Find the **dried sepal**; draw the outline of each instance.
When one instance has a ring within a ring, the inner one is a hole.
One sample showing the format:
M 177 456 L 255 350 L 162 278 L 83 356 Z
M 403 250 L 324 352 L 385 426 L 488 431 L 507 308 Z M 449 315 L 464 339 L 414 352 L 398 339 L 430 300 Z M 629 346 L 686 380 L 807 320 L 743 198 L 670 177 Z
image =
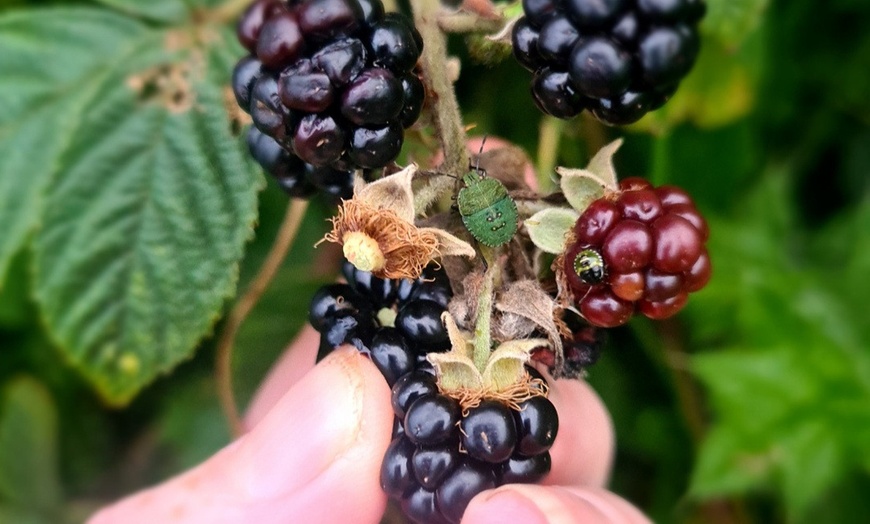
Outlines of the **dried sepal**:
M 412 180 L 418 170 L 416 164 L 411 164 L 403 170 L 360 187 L 355 187 L 354 199 L 361 201 L 377 209 L 390 209 L 400 218 L 408 222 L 414 222 L 414 197 L 412 189 Z
M 536 213 L 524 221 L 531 240 L 538 249 L 551 254 L 558 254 L 566 250 L 567 236 L 579 217 L 579 213 L 573 209 L 559 208 L 548 208 Z
M 554 353 L 557 364 L 561 365 L 564 356 L 561 333 L 558 325 L 556 312 L 559 308 L 554 299 L 542 289 L 536 280 L 524 280 L 511 283 L 500 296 L 495 305 L 496 310 L 518 316 L 527 319 L 547 335 L 550 347 Z

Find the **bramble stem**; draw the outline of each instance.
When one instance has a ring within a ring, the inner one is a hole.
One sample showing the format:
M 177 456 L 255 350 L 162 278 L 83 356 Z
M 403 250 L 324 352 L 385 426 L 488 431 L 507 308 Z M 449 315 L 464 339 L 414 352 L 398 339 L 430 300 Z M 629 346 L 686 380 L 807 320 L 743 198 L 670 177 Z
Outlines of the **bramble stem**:
M 538 159 L 537 167 L 538 185 L 537 189 L 539 194 L 548 194 L 556 188 L 552 178 L 557 161 L 560 142 L 560 138 L 565 126 L 564 120 L 549 116 L 544 116 L 541 121 L 537 155 Z
M 490 33 L 499 31 L 504 27 L 505 21 L 501 18 L 486 18 L 473 13 L 459 12 L 458 13 L 442 14 L 438 19 L 438 23 L 441 30 L 447 33 Z
M 449 72 L 446 38 L 439 25 L 439 15 L 441 11 L 441 3 L 437 0 L 414 0 L 412 4 L 415 23 L 424 40 L 424 47 L 420 62 L 422 78 L 427 90 L 427 98 L 435 127 L 444 155 L 444 160 L 439 170 L 458 177 L 467 170 L 469 165 L 469 155 L 466 148 L 466 134 Z M 426 186 L 422 187 L 416 192 L 415 205 L 417 212 L 425 210 L 446 191 L 452 190 L 456 182 L 449 177 L 432 177 Z
M 252 282 L 233 308 L 222 331 L 217 345 L 216 368 L 216 378 L 218 393 L 222 409 L 229 425 L 232 435 L 236 437 L 243 433 L 243 425 L 233 391 L 232 368 L 232 360 L 235 339 L 243 322 L 257 304 L 269 285 L 292 247 L 308 206 L 308 201 L 294 198 L 289 205 L 275 240 L 266 258 Z
M 499 268 L 493 250 L 480 246 L 481 255 L 488 265 L 477 306 L 477 316 L 475 324 L 473 343 L 473 353 L 472 358 L 476 367 L 482 374 L 487 364 L 492 350 L 491 331 L 491 323 L 494 283 L 499 272 Z

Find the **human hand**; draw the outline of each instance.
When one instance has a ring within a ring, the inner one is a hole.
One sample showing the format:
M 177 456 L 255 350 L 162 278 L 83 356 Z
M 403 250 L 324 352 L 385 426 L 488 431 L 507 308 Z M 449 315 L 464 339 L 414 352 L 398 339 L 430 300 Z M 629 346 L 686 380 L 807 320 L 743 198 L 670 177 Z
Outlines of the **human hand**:
M 388 501 L 379 485 L 380 464 L 390 440 L 393 416 L 388 385 L 373 364 L 351 347 L 339 348 L 315 366 L 319 334 L 307 327 L 266 379 L 251 404 L 245 420 L 246 433 L 199 466 L 161 484 L 128 497 L 92 516 L 89 524 L 140 523 L 276 523 L 297 522 L 374 524 L 380 521 Z M 574 522 L 635 524 L 649 522 L 635 507 L 604 489 L 611 465 L 614 445 L 611 420 L 596 394 L 585 383 L 572 380 L 551 381 L 550 396 L 560 415 L 560 428 L 551 453 L 553 467 L 542 485 L 508 485 L 479 494 L 467 508 L 462 524 L 521 522 L 525 524 Z

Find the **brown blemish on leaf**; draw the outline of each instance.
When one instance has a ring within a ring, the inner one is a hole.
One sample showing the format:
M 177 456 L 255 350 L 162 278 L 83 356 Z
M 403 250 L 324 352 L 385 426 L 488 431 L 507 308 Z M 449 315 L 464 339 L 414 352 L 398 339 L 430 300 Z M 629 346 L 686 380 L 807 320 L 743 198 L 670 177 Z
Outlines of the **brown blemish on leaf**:
M 127 86 L 136 93 L 140 102 L 147 103 L 155 103 L 175 114 L 187 112 L 193 108 L 195 101 L 195 93 L 192 86 L 190 62 L 180 62 L 152 67 L 146 70 L 132 75 L 127 78 Z
M 191 32 L 185 31 L 169 31 L 164 39 L 164 48 L 168 54 L 178 56 L 178 61 L 164 63 L 130 75 L 126 79 L 127 86 L 136 93 L 140 102 L 157 104 L 174 114 L 185 113 L 194 108 L 196 101 L 195 84 L 205 78 L 206 62 L 201 44 L 212 41 L 216 38 L 205 30 Z
M 245 127 L 253 122 L 251 118 L 237 103 L 231 87 L 225 86 L 222 90 L 222 94 L 223 102 L 229 118 L 231 131 L 234 136 L 238 136 Z

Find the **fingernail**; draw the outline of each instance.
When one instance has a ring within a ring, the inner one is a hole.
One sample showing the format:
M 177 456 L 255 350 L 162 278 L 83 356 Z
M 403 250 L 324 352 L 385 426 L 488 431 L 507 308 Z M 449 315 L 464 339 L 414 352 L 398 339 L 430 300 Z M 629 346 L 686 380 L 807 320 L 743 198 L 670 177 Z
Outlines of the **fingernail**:
M 472 504 L 467 512 L 463 522 L 467 521 L 473 524 L 503 524 L 507 522 L 514 522 L 526 524 L 547 524 L 548 520 L 535 503 L 524 495 L 510 488 L 502 488 L 490 494 L 479 504 Z
M 236 471 L 228 473 L 236 476 L 246 492 L 257 499 L 280 496 L 306 485 L 326 470 L 355 444 L 362 422 L 363 400 L 367 383 L 359 368 L 362 358 L 355 349 L 340 349 L 333 352 L 284 395 L 252 432 L 246 435 L 233 461 Z

